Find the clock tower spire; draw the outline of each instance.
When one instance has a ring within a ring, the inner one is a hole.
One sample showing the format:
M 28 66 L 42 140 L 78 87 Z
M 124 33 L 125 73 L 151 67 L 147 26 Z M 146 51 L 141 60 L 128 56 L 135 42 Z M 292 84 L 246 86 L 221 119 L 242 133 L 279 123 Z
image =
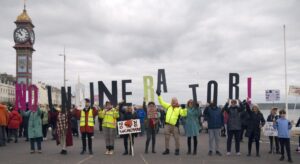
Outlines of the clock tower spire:
M 25 0 L 24 1 L 24 8 L 22 12 L 17 18 L 15 22 L 16 26 L 16 28 L 13 35 L 15 44 L 14 47 L 16 51 L 16 71 L 17 83 L 20 84 L 22 83 L 28 86 L 32 83 L 32 55 L 35 50 L 34 50 L 33 46 L 35 41 L 34 26 L 31 19 L 27 13 Z

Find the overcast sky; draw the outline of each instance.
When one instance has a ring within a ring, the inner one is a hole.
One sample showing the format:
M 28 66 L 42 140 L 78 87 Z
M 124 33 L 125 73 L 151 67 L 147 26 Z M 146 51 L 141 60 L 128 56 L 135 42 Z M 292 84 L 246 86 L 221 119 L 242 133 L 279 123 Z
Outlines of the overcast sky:
M 33 82 L 42 81 L 55 86 L 63 86 L 63 58 L 57 55 L 62 53 L 65 44 L 67 59 L 67 84 L 74 88 L 79 74 L 82 82 L 88 87 L 89 82 L 103 81 L 110 87 L 111 80 L 118 80 L 119 95 L 121 95 L 121 79 L 132 79 L 133 83 L 128 85 L 128 90 L 133 92 L 133 96 L 127 99 L 136 103 L 141 103 L 143 95 L 143 76 L 150 75 L 154 77 L 154 81 L 156 85 L 157 73 L 158 68 L 165 68 L 168 87 L 168 93 L 163 95 L 168 102 L 172 96 L 177 96 L 182 103 L 191 98 L 192 94 L 189 84 L 199 84 L 200 86 L 197 90 L 199 100 L 205 101 L 208 80 L 216 80 L 219 85 L 219 103 L 224 102 L 228 98 L 229 72 L 235 72 L 240 74 L 240 94 L 242 98 L 246 96 L 246 77 L 253 77 L 253 102 L 264 102 L 265 89 L 281 89 L 282 102 L 284 99 L 284 71 L 283 24 L 286 25 L 287 59 L 288 67 L 288 84 L 300 85 L 300 74 L 299 70 L 300 56 L 300 9 L 300 0 L 251 0 L 247 1 L 233 0 L 222 1 L 194 0 L 78 0 L 27 0 L 27 11 L 35 26 L 36 42 L 34 46 L 35 50 L 33 57 Z M 22 12 L 23 4 L 22 0 L 0 0 L 0 52 L 1 58 L 0 71 L 15 75 L 15 55 L 13 35 L 16 17 Z M 296 97 L 289 97 L 290 101 L 294 102 Z

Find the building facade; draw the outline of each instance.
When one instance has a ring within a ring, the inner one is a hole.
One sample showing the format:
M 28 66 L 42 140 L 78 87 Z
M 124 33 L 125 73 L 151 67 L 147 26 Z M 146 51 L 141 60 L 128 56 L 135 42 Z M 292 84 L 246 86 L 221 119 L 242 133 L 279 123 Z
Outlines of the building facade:
M 7 103 L 14 104 L 15 102 L 15 88 L 16 78 L 14 76 L 3 73 L 4 74 L 0 74 L 0 103 Z

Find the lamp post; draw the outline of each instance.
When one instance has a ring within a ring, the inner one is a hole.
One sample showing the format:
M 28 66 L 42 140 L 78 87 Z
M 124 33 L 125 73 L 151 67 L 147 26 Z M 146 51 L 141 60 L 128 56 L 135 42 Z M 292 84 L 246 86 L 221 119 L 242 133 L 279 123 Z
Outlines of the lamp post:
M 59 56 L 63 56 L 64 58 L 64 86 L 66 90 L 66 80 L 67 82 L 66 77 L 66 60 L 65 47 L 64 48 L 64 53 L 63 54 L 59 54 Z

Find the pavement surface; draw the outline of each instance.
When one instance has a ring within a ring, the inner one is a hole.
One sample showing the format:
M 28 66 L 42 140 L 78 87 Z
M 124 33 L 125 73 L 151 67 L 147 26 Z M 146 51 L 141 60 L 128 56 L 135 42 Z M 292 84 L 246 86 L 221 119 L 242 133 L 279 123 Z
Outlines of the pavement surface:
M 162 164 L 160 163 L 169 164 L 187 164 L 191 163 L 208 164 L 222 163 L 227 164 L 265 164 L 288 163 L 286 160 L 282 162 L 279 161 L 280 155 L 272 154 L 268 154 L 269 148 L 268 140 L 264 137 L 262 138 L 261 149 L 261 157 L 252 156 L 247 158 L 247 138 L 243 139 L 245 140 L 241 145 L 241 156 L 236 156 L 233 152 L 231 156 L 226 156 L 226 138 L 221 138 L 220 150 L 223 154 L 222 158 L 216 155 L 208 156 L 208 135 L 205 133 L 201 133 L 198 137 L 198 155 L 187 155 L 187 138 L 181 134 L 180 139 L 181 148 L 179 157 L 174 155 L 175 143 L 173 138 L 171 138 L 170 145 L 170 149 L 171 153 L 168 155 L 162 155 L 164 148 L 164 139 L 163 130 L 162 128 L 157 136 L 156 150 L 156 154 L 148 153 L 150 154 L 144 154 L 146 136 L 135 138 L 135 156 L 123 156 L 122 154 L 124 150 L 123 143 L 123 139 L 116 139 L 115 148 L 115 155 L 104 155 L 105 149 L 103 134 L 98 131 L 95 131 L 95 137 L 93 141 L 93 145 L 94 155 L 80 155 L 81 147 L 81 139 L 74 137 L 74 146 L 68 148 L 68 155 L 60 155 L 61 150 L 59 146 L 56 146 L 55 141 L 49 140 L 42 142 L 42 154 L 30 154 L 30 144 L 24 141 L 24 138 L 20 138 L 18 143 L 10 143 L 5 147 L 0 147 L 0 164 L 24 164 L 22 163 L 39 164 L 45 163 L 50 164 L 130 164 Z M 295 151 L 297 144 L 297 138 L 293 138 L 291 152 L 292 150 L 292 157 L 295 164 L 300 164 L 300 154 Z M 253 143 L 252 153 L 255 154 L 255 144 Z M 151 142 L 150 144 L 150 151 L 151 149 Z M 234 144 L 232 147 L 234 151 Z

